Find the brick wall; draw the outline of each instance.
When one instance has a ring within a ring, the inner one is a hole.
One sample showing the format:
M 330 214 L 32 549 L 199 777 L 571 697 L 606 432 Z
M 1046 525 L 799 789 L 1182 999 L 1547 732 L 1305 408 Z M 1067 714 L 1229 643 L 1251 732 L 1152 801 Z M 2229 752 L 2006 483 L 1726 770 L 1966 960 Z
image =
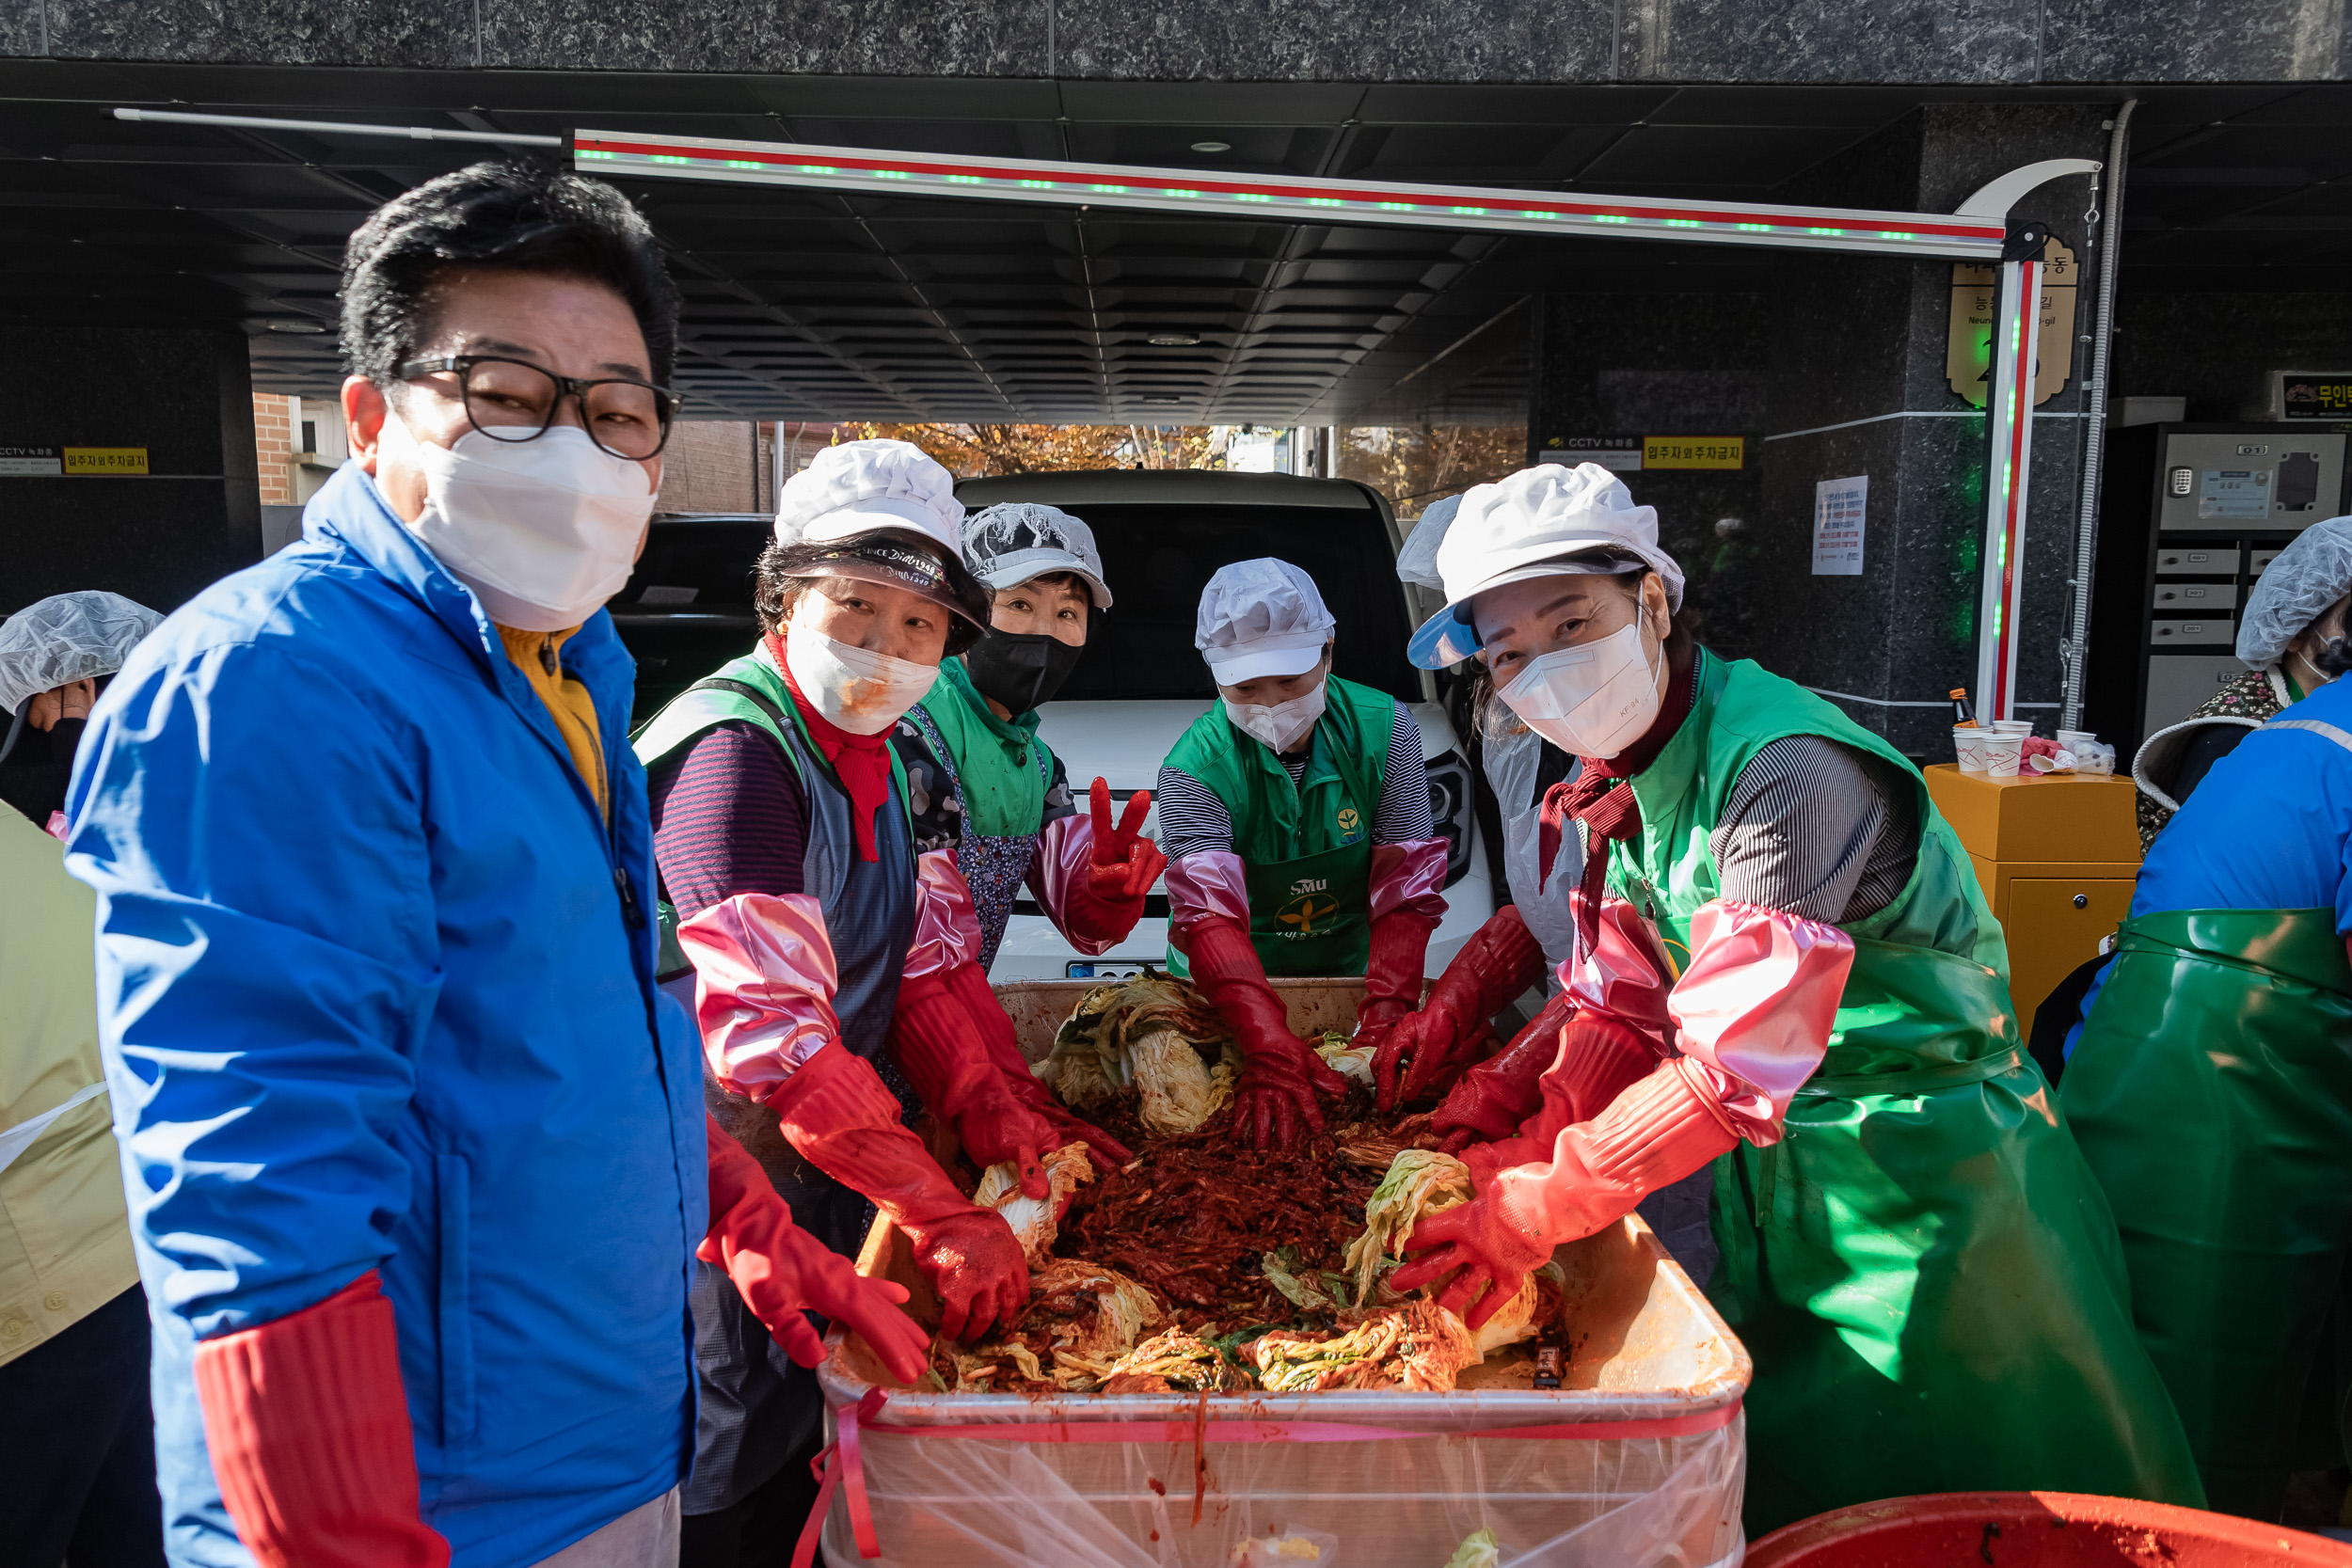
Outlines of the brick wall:
M 685 421 L 675 426 L 664 452 L 664 470 L 657 508 L 672 512 L 771 512 L 774 508 L 773 425 L 738 421 Z
M 291 428 L 291 399 L 276 394 L 253 394 L 252 401 L 261 504 L 294 504 L 294 499 L 292 458 L 294 434 Z

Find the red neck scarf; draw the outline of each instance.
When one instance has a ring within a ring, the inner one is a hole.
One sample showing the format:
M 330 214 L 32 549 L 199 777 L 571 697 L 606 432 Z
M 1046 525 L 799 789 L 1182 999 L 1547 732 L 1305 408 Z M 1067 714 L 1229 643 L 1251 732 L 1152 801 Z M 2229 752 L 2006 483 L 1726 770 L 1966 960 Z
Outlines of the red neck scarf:
M 763 641 L 787 686 L 803 721 L 849 795 L 858 853 L 864 863 L 879 862 L 875 822 L 879 811 L 887 804 L 891 780 L 887 730 L 873 736 L 861 736 L 842 729 L 821 715 L 802 692 L 787 660 L 783 641 L 775 633 L 769 633 Z
M 1588 951 L 1597 942 L 1597 911 L 1605 891 L 1607 862 L 1606 841 L 1629 842 L 1638 837 L 1642 820 L 1631 786 L 1616 786 L 1650 767 L 1688 717 L 1695 697 L 1696 655 L 1679 669 L 1672 671 L 1659 714 L 1642 736 L 1613 758 L 1584 758 L 1578 778 L 1552 785 L 1542 802 L 1539 843 L 1539 889 L 1548 879 L 1567 820 L 1584 823 L 1588 849 L 1581 879 L 1573 902 L 1581 938 Z

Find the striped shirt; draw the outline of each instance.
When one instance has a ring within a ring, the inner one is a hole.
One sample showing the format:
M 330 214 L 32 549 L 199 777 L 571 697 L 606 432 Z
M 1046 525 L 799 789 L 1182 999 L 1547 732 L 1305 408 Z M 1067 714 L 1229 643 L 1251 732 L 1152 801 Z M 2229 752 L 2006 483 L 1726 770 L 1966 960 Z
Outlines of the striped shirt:
M 1198 853 L 1233 850 L 1232 821 L 1227 803 L 1193 775 L 1164 764 L 1159 772 L 1155 797 L 1161 850 L 1172 859 Z M 1385 768 L 1381 798 L 1375 818 L 1372 841 L 1376 844 L 1412 843 L 1436 837 L 1425 769 L 1421 766 Z M 1422 760 L 1422 738 L 1417 723 L 1404 705 L 1395 703 L 1389 757 Z M 1295 785 L 1301 782 L 1310 753 L 1280 758 Z
M 1708 844 L 1718 867 L 1721 897 L 1788 911 L 1825 924 L 1850 924 L 1887 909 L 1900 895 L 1912 877 L 1921 841 L 1915 784 L 1905 771 L 1877 756 L 1816 735 L 1787 736 L 1759 750 L 1740 775 Z
M 657 865 L 662 895 L 684 919 L 739 894 L 786 895 L 803 892 L 807 806 L 798 777 L 775 740 L 748 721 L 731 721 L 717 724 L 695 739 L 683 757 L 658 769 L 648 780 Z

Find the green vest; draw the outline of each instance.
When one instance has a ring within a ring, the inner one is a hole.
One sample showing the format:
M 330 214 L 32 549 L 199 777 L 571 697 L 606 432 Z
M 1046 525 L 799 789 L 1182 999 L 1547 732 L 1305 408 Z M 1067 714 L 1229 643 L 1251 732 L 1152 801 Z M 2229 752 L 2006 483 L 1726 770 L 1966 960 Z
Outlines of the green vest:
M 1384 692 L 1328 675 L 1326 711 L 1313 729 L 1309 762 L 1297 785 L 1272 749 L 1234 728 L 1219 704 L 1197 720 L 1172 748 L 1166 764 L 1197 779 L 1227 804 L 1234 850 L 1244 863 L 1252 942 L 1269 975 L 1360 975 L 1369 957 L 1369 871 L 1372 839 L 1394 725 L 1395 702 Z M 1167 958 L 1172 974 L 1188 974 L 1184 956 L 1171 945 Z
M 1052 774 L 1052 753 L 1038 734 L 1040 716 L 1035 708 L 1002 721 L 996 718 L 972 682 L 961 657 L 943 661 L 938 679 L 920 703 L 953 754 L 942 761 L 954 769 L 969 830 L 985 837 L 1034 837 L 1042 827 L 1047 778 Z
M 1911 780 L 1921 835 L 1917 868 L 1892 906 L 1846 927 L 1856 951 L 1822 1068 L 1797 1094 L 1779 1141 L 1762 1149 L 1743 1143 L 1716 1163 L 1713 1227 L 1723 1258 L 1708 1291 L 1754 1355 L 1745 1523 L 1750 1538 L 1816 1513 L 1883 1497 L 1952 1491 L 2048 1488 L 2197 1504 L 2202 1497 L 2174 1411 L 2133 1330 L 2114 1224 L 2038 1069 L 2024 1054 L 2007 991 L 2006 946 L 1959 843 L 1907 760 L 1824 701 L 1753 664 L 1703 654 L 1694 709 L 1652 766 L 1631 781 L 1644 820 L 1639 842 L 1611 845 L 1608 884 L 1654 921 L 1678 970 L 1687 964 L 1690 918 L 1721 889 L 1708 840 L 1741 771 L 1762 747 L 1793 735 L 1817 735 L 1889 761 Z
M 811 824 L 804 858 L 804 889 L 829 908 L 838 896 L 850 873 L 845 856 L 855 856 L 850 834 L 816 832 L 818 817 L 830 802 L 815 790 L 812 772 L 833 781 L 834 773 L 806 728 L 787 683 L 764 651 L 756 645 L 752 653 L 736 657 L 675 698 L 631 734 L 632 751 L 649 773 L 714 725 L 732 721 L 747 722 L 773 737 L 798 773 L 810 799 Z M 660 936 L 659 973 L 667 979 L 687 973 L 691 967 L 675 938 L 676 911 L 665 896 L 657 903 Z M 912 814 L 904 768 L 895 747 L 886 747 L 899 816 L 912 827 Z M 778 727 L 778 718 L 788 721 L 789 735 Z M 729 687 L 749 687 L 757 698 Z

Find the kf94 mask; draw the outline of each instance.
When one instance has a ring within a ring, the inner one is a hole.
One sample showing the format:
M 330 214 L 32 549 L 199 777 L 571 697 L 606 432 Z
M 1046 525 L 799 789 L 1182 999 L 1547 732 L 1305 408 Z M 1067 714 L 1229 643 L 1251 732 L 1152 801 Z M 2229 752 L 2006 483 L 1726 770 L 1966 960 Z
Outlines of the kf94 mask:
M 643 544 L 656 498 L 643 466 L 604 452 L 578 427 L 558 426 L 529 441 L 503 442 L 470 430 L 448 449 L 418 439 L 418 462 L 426 478 L 427 499 L 420 517 L 405 525 L 449 571 L 472 590 L 494 623 L 520 630 L 548 632 L 578 626 L 627 583 Z
M 1657 668 L 1645 650 L 1638 620 L 1597 641 L 1551 651 L 1536 657 L 1498 694 L 1529 728 L 1573 756 L 1612 758 L 1649 729 L 1661 707 Z
M 937 667 L 844 643 L 824 636 L 797 616 L 787 623 L 784 641 L 786 658 L 802 694 L 832 723 L 852 734 L 871 736 L 891 727 L 928 692 L 938 677 Z
M 1279 754 L 1292 750 L 1312 728 L 1326 711 L 1326 686 L 1320 681 L 1308 694 L 1273 705 L 1239 705 L 1226 699 L 1224 705 L 1231 721 L 1242 731 L 1267 745 Z

